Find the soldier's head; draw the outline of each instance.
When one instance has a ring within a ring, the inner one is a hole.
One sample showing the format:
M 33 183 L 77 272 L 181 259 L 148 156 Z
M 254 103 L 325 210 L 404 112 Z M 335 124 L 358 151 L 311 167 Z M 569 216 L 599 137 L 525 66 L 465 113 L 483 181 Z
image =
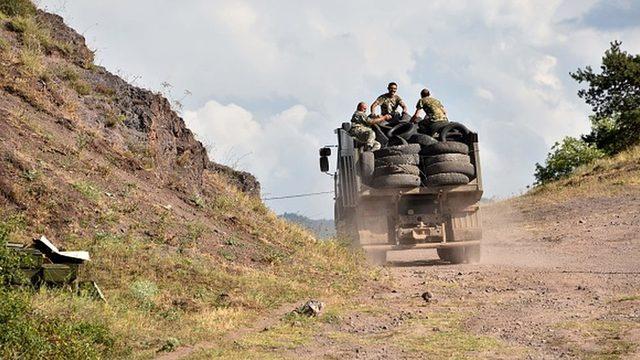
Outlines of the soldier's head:
M 388 85 L 387 90 L 388 88 L 388 92 L 390 95 L 394 95 L 397 91 L 398 87 L 397 83 L 393 82 L 390 82 Z
M 359 102 L 357 106 L 357 111 L 366 111 L 367 107 L 367 104 L 364 102 Z
M 427 97 L 430 96 L 430 91 L 428 89 L 424 88 L 425 89 L 422 89 L 420 94 L 422 98 L 423 97 Z

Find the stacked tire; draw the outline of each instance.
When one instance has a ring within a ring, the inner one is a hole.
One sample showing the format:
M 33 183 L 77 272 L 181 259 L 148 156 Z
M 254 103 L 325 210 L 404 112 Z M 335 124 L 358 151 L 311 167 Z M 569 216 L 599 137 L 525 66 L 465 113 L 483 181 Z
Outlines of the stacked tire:
M 389 146 L 374 152 L 374 168 L 371 180 L 371 186 L 378 188 L 390 188 L 413 187 L 420 186 L 421 182 L 419 164 L 420 159 L 419 154 L 421 148 L 419 144 L 402 144 L 404 145 Z
M 422 148 L 420 152 L 421 158 L 421 168 L 423 175 L 423 184 L 426 186 L 444 186 L 463 185 L 469 183 L 475 176 L 475 168 L 471 162 L 469 155 L 469 149 L 467 145 L 461 142 L 449 141 L 443 141 Z
M 437 139 L 425 133 L 425 129 L 409 122 L 402 122 L 392 127 L 375 125 L 376 138 L 384 147 L 374 152 L 373 170 L 369 164 L 366 172 L 366 182 L 374 187 L 381 188 L 415 187 L 420 186 L 451 186 L 468 184 L 475 176 L 475 169 L 469 157 L 469 147 L 463 142 L 469 131 L 464 125 L 453 122 L 439 125 L 437 129 Z M 369 155 L 368 163 L 372 162 Z

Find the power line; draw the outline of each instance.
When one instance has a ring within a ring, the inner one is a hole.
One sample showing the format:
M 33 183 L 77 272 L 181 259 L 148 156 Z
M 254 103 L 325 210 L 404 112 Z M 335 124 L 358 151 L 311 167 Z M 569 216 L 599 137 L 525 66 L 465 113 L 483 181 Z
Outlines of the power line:
M 319 192 L 311 193 L 307 193 L 292 195 L 281 196 L 275 197 L 261 199 L 265 201 L 270 200 L 276 200 L 283 199 L 296 198 L 312 196 L 324 194 L 329 194 L 334 192 L 333 190 L 331 191 Z

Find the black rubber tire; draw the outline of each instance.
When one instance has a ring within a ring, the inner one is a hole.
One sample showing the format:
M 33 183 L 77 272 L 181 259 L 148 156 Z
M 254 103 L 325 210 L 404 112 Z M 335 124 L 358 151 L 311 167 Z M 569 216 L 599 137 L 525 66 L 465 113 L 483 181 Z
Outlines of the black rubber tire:
M 404 123 L 404 122 L 395 126 L 386 133 L 387 137 L 391 138 L 395 136 L 400 137 L 404 139 L 408 139 L 412 136 L 417 133 L 417 126 L 412 123 Z
M 425 155 L 429 156 L 434 155 L 449 153 L 469 154 L 469 149 L 467 145 L 463 143 L 447 141 L 448 142 L 440 142 L 423 148 L 420 152 L 421 155 Z
M 450 122 L 440 129 L 439 134 L 439 140 L 442 141 L 447 141 L 447 137 L 451 131 L 457 131 L 463 135 L 466 136 L 470 131 L 467 127 L 462 124 L 455 122 Z
M 366 151 L 361 154 L 360 160 L 361 164 L 361 172 L 362 180 L 365 184 L 369 183 L 373 175 L 375 166 L 374 153 L 370 151 Z
M 440 259 L 449 262 L 453 264 L 459 264 L 464 263 L 465 259 L 464 252 L 464 248 L 438 248 L 437 253 Z
M 396 136 L 392 136 L 394 137 L 390 137 L 388 141 L 387 146 L 400 146 L 407 145 L 408 143 L 406 139 Z
M 422 158 L 422 163 L 426 166 L 436 163 L 441 162 L 452 162 L 450 161 L 459 162 L 465 162 L 470 163 L 470 159 L 469 155 L 452 153 L 450 154 L 442 154 L 431 156 L 426 156 Z
M 375 158 L 380 158 L 388 156 L 398 155 L 411 154 L 418 154 L 421 148 L 419 144 L 406 144 L 408 145 L 391 146 L 378 150 L 374 152 Z
M 442 186 L 463 185 L 469 183 L 469 178 L 467 175 L 456 173 L 441 173 L 427 176 L 426 175 L 425 182 L 426 186 Z
M 373 265 L 382 266 L 386 264 L 387 262 L 387 251 L 385 250 L 368 250 L 365 252 L 365 256 L 368 262 Z
M 478 263 L 480 260 L 480 245 L 472 245 L 470 246 L 459 247 L 453 248 L 441 248 L 437 249 L 437 253 L 440 259 L 449 262 L 453 264 L 470 263 Z
M 432 136 L 436 133 L 439 133 L 441 129 L 445 127 L 448 123 L 449 122 L 435 122 L 425 121 L 423 120 L 419 125 L 419 132 L 425 134 Z
M 469 246 L 464 247 L 464 257 L 465 262 L 470 263 L 479 263 L 481 259 L 481 256 L 480 245 L 473 245 Z
M 428 135 L 422 134 L 416 133 L 418 134 L 414 134 L 411 138 L 408 139 L 408 143 L 419 144 L 423 146 L 427 146 L 432 145 L 438 142 L 437 140 Z
M 373 177 L 377 177 L 382 176 L 393 174 L 401 174 L 420 175 L 420 170 L 417 166 L 413 165 L 387 165 L 389 166 L 384 166 L 376 168 L 373 173 Z
M 375 168 L 390 165 L 418 165 L 419 161 L 419 156 L 416 154 L 412 154 L 408 155 L 397 155 L 389 156 L 377 159 L 375 159 Z
M 372 184 L 374 187 L 385 188 L 416 187 L 420 186 L 420 177 L 416 175 L 404 174 L 392 174 L 389 175 L 377 177 L 373 179 Z
M 456 142 L 460 142 L 465 143 L 467 138 L 467 136 L 463 134 L 456 130 L 448 133 L 445 141 Z
M 446 162 L 440 162 L 429 165 L 424 167 L 425 176 L 444 173 L 458 173 L 463 174 L 469 177 L 473 177 L 475 174 L 475 169 L 473 165 L 468 162 L 464 162 L 448 161 Z

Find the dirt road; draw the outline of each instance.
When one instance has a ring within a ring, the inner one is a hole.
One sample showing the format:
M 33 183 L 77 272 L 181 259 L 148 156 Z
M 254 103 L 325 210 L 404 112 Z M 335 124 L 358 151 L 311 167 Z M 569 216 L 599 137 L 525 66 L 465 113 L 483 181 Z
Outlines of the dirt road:
M 482 263 L 477 265 L 450 265 L 439 262 L 435 256 L 423 263 L 406 263 L 391 269 L 392 285 L 373 293 L 358 306 L 366 309 L 349 312 L 339 326 L 329 326 L 309 345 L 296 350 L 297 355 L 316 357 L 405 358 L 436 357 L 505 358 L 640 358 L 640 287 L 640 196 L 635 195 L 615 198 L 573 199 L 558 205 L 518 202 L 489 206 L 484 209 L 485 235 Z M 427 302 L 422 296 L 426 291 L 433 297 Z
M 343 302 L 328 303 L 324 315 L 318 320 L 283 321 L 281 313 L 234 338 L 233 347 L 240 353 L 214 353 L 212 349 L 192 352 L 190 357 L 206 358 L 220 354 L 224 357 L 286 358 L 373 359 L 462 358 L 540 359 L 581 358 L 640 358 L 640 204 L 640 193 L 614 198 L 574 199 L 555 204 L 521 199 L 484 208 L 485 234 L 481 264 L 450 265 L 437 260 L 435 254 L 425 253 L 420 262 L 403 262 L 384 269 L 388 280 L 355 299 Z M 390 254 L 388 260 L 403 258 L 405 254 Z

